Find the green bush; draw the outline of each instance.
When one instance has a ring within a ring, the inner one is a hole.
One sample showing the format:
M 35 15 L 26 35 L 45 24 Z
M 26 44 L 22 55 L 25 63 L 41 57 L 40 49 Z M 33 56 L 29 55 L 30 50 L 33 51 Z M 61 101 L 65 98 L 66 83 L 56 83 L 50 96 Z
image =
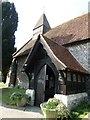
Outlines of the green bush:
M 71 109 L 71 114 L 72 118 L 76 119 L 74 118 L 78 119 L 76 118 L 82 118 L 90 112 L 90 104 L 88 102 L 84 101 L 82 101 L 77 107 L 72 110 Z
M 6 87 L 8 88 L 3 88 L 2 91 L 2 96 L 1 100 L 2 98 L 2 103 L 9 105 L 11 105 L 10 100 L 10 96 L 15 92 L 20 92 L 21 94 L 25 94 L 26 89 L 22 88 L 15 88 L 17 87 L 13 88 L 10 88 Z
M 28 96 L 19 92 L 14 92 L 12 95 L 11 93 L 10 100 L 11 105 L 15 105 L 19 106 L 20 103 L 20 106 L 24 106 L 26 104 L 28 97 Z
M 54 98 L 51 98 L 47 101 L 47 105 L 45 102 L 43 105 L 44 108 L 49 109 L 56 109 L 57 105 L 61 102 L 59 100 Z

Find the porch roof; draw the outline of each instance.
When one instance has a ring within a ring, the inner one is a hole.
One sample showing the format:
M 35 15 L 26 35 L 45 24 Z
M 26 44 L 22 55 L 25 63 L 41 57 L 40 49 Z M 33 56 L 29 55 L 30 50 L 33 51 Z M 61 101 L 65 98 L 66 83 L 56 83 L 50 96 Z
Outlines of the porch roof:
M 83 68 L 80 64 L 68 50 L 63 46 L 59 45 L 53 41 L 44 36 L 43 36 L 45 40 L 49 46 L 50 48 L 58 59 L 64 64 L 68 67 L 67 68 L 71 69 L 72 70 L 84 73 L 88 73 L 88 71 Z
M 58 66 L 59 71 L 60 69 L 64 69 L 69 68 L 70 70 L 84 73 L 88 74 L 88 71 L 85 70 L 74 57 L 64 46 L 59 45 L 53 41 L 44 36 L 40 35 L 40 38 L 39 36 L 33 47 L 33 49 L 34 49 L 37 43 L 37 41 L 41 43 L 43 46 L 43 47 L 46 51 L 49 56 L 52 60 L 53 63 L 57 66 Z M 30 52 L 25 62 L 25 64 L 30 63 L 30 56 L 32 52 Z
M 13 57 L 16 57 L 28 54 L 30 51 L 30 50 L 34 45 L 36 41 L 36 39 L 30 39 L 25 45 L 20 48 L 22 49 L 20 49 L 13 54 Z

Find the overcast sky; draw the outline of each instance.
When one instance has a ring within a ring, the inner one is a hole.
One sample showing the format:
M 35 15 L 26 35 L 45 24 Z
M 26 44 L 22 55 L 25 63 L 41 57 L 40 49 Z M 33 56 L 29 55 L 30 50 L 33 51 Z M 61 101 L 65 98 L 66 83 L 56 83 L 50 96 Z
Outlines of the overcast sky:
M 43 12 L 45 13 L 48 20 L 50 24 L 51 28 L 52 28 L 61 24 L 67 21 L 76 17 L 84 14 L 88 12 L 88 4 L 89 0 L 9 0 L 7 1 L 14 2 L 16 9 L 16 10 L 18 13 L 19 20 L 18 25 L 17 31 L 15 32 L 16 40 L 16 46 L 18 50 L 23 45 L 32 37 L 33 33 L 33 29 L 38 20 L 43 13 Z

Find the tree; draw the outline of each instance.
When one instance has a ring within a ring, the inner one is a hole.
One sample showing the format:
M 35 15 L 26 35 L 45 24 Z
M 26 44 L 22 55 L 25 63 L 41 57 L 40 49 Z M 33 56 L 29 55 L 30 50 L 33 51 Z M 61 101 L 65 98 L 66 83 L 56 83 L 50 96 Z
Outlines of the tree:
M 14 3 L 6 2 L 2 2 L 2 66 L 3 82 L 7 81 L 6 80 L 6 77 L 12 60 L 12 55 L 15 51 L 16 50 L 14 46 L 15 44 L 15 36 L 14 34 L 17 29 L 18 21 L 18 13 L 16 11 Z

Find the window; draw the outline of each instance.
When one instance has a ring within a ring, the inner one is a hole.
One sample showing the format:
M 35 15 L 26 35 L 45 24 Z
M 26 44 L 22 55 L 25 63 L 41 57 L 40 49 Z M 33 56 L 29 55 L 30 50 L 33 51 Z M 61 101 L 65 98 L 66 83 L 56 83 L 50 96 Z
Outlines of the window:
M 81 80 L 83 83 L 85 78 L 83 74 L 81 77 Z
M 76 74 L 74 72 L 73 77 L 73 81 L 76 82 Z
M 82 75 L 78 74 L 78 82 L 81 82 L 81 76 Z
M 67 81 L 71 81 L 71 73 L 67 73 Z
M 85 76 L 83 74 L 82 78 L 82 82 L 85 82 Z

